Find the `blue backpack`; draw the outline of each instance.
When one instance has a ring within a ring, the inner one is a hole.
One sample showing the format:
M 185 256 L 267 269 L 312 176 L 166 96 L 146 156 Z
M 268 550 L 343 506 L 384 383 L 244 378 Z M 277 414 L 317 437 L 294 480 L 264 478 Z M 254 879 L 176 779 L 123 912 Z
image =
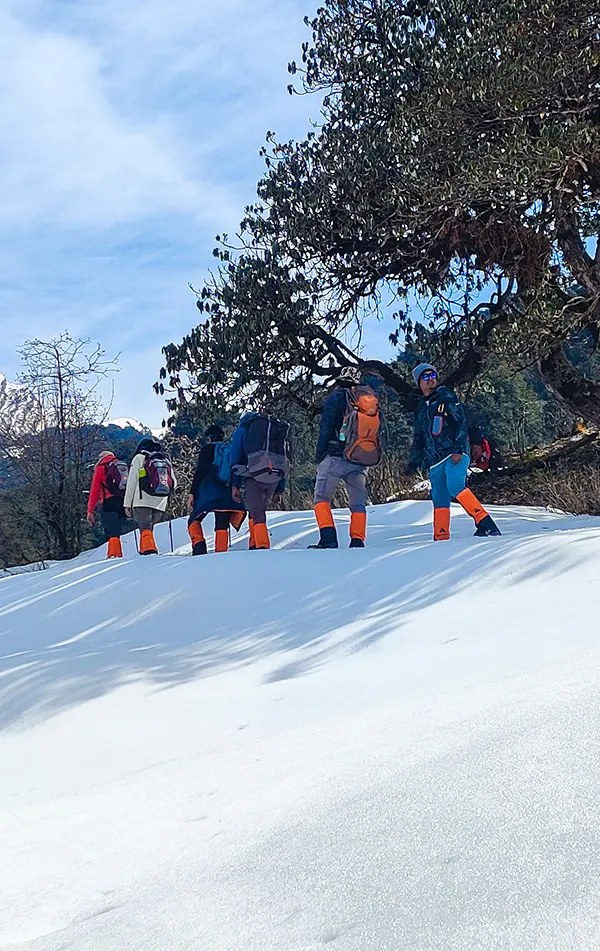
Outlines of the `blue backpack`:
M 231 444 L 228 440 L 223 442 L 216 442 L 214 450 L 214 458 L 213 463 L 216 470 L 216 477 L 218 481 L 228 485 L 231 481 L 231 467 L 230 456 Z

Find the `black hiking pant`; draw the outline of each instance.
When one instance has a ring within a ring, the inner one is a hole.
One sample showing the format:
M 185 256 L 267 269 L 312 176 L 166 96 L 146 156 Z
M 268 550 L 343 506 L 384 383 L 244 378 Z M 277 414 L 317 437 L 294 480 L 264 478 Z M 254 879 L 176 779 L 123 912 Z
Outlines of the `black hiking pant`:
M 101 517 L 106 542 L 111 538 L 120 537 L 125 519 L 125 514 L 122 499 L 117 500 L 113 497 L 108 499 L 103 503 Z

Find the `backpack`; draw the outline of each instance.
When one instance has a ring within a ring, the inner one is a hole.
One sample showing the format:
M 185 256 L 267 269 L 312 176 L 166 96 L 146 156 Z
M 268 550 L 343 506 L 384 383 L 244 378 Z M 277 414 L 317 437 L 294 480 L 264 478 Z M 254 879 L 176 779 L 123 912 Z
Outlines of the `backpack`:
M 340 433 L 340 440 L 345 443 L 343 457 L 349 461 L 364 466 L 375 466 L 381 461 L 382 453 L 379 431 L 381 423 L 379 401 L 373 389 L 366 385 L 360 385 L 352 388 L 346 395 L 347 403 L 346 411 Z
M 288 474 L 290 466 L 288 454 L 287 439 L 289 431 L 289 424 L 272 416 L 257 415 L 251 419 L 247 425 L 244 440 L 244 449 L 247 459 L 247 468 L 242 474 L 264 484 L 275 484 Z
M 471 457 L 470 464 L 480 470 L 487 471 L 490 467 L 492 452 L 489 441 L 479 427 L 471 427 L 469 430 L 470 452 Z
M 215 443 L 213 464 L 216 470 L 216 480 L 224 484 L 229 484 L 231 481 L 231 468 L 230 455 L 231 443 L 227 441 Z
M 144 453 L 145 459 L 144 465 L 139 472 L 140 498 L 143 492 L 154 497 L 168 497 L 174 489 L 174 482 L 171 462 L 159 451 Z
M 126 487 L 129 471 L 127 464 L 117 459 L 112 459 L 109 463 L 105 464 L 105 476 L 104 483 L 106 488 L 111 495 L 124 495 Z

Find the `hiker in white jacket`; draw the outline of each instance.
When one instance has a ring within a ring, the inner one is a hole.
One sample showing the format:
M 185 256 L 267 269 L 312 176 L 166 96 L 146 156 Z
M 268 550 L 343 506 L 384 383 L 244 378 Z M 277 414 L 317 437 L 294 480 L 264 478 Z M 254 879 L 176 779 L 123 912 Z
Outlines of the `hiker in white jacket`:
M 167 508 L 170 494 L 176 487 L 177 483 L 170 462 L 166 457 L 160 443 L 150 438 L 146 438 L 141 441 L 131 462 L 124 501 L 125 511 L 128 517 L 135 519 L 140 530 L 140 543 L 139 550 L 141 555 L 158 554 L 153 531 L 154 526 L 160 521 Z

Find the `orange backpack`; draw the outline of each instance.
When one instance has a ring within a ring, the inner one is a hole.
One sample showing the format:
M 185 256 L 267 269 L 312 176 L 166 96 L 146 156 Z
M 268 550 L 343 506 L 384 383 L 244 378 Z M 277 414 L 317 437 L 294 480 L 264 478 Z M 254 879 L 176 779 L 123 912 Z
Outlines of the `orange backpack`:
M 364 466 L 376 466 L 381 460 L 382 453 L 379 435 L 380 421 L 379 401 L 373 389 L 366 385 L 359 385 L 347 391 L 347 407 L 340 435 L 341 440 L 345 441 L 344 458 L 351 462 Z

